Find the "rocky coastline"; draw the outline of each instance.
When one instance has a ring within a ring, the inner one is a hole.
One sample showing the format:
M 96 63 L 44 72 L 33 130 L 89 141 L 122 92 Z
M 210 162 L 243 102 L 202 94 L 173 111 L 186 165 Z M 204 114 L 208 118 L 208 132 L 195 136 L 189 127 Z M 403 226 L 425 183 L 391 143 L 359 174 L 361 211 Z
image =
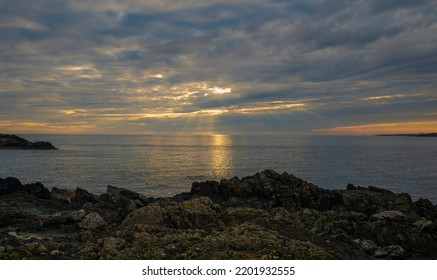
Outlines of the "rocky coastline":
M 52 143 L 43 141 L 33 142 L 31 142 L 25 139 L 15 135 L 7 134 L 0 134 L 0 149 L 26 149 L 47 150 L 55 150 L 56 148 Z
M 225 179 L 218 181 L 193 182 L 190 192 L 166 198 L 152 198 L 121 188 L 108 186 L 107 193 L 97 196 L 83 189 L 65 190 L 54 188 L 50 191 L 40 183 L 24 184 L 15 178 L 0 179 L 0 259 L 437 259 L 437 206 L 423 198 L 413 202 L 407 193 L 397 194 L 387 190 L 374 187 L 360 187 L 349 184 L 344 190 L 326 190 L 287 173 L 280 174 L 272 170 L 266 170 L 249 177 Z

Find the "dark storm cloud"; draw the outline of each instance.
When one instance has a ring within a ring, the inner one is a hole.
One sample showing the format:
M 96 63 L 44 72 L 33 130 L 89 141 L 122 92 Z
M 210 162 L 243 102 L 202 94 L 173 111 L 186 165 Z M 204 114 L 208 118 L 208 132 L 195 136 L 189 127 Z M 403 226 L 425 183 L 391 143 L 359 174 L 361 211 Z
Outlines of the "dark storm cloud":
M 11 121 L 33 116 L 34 120 L 46 120 L 50 111 L 56 111 L 56 119 L 98 121 L 102 131 L 117 117 L 117 122 L 142 123 L 161 131 L 179 116 L 183 119 L 194 116 L 203 110 L 222 110 L 216 119 L 220 129 L 236 131 L 239 125 L 246 126 L 250 115 L 256 117 L 257 127 L 279 129 L 269 114 L 280 114 L 281 123 L 293 123 L 291 130 L 308 130 L 334 125 L 341 126 L 342 119 L 347 125 L 391 121 L 407 121 L 410 114 L 402 114 L 402 110 L 413 110 L 416 118 L 429 119 L 431 108 L 435 103 L 437 64 L 437 0 L 401 1 L 397 0 L 375 1 L 318 0 L 298 1 L 273 0 L 149 1 L 81 1 L 48 0 L 38 1 L 16 1 L 2 0 L 0 4 L 0 108 L 16 108 L 3 110 L 2 119 Z M 292 104 L 301 104 L 299 110 L 292 109 Z M 159 113 L 171 118 L 164 122 Z

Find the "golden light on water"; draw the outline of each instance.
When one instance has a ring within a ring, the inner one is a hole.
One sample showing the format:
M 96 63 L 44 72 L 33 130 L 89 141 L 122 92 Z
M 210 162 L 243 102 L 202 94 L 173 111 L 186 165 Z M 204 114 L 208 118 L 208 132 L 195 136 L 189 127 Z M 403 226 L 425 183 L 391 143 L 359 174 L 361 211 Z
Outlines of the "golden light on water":
M 221 177 L 227 177 L 226 170 L 232 168 L 232 154 L 229 148 L 231 144 L 231 138 L 227 135 L 214 134 L 210 136 L 212 137 L 210 160 L 210 168 L 215 177 Z

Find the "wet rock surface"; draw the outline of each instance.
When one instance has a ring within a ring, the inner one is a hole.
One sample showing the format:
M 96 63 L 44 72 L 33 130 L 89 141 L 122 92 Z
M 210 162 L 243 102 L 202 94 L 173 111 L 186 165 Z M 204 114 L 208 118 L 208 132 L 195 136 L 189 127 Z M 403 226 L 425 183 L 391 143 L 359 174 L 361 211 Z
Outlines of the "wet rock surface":
M 390 191 L 373 187 L 357 187 L 350 184 L 343 190 L 326 190 L 286 173 L 280 174 L 270 169 L 248 177 L 225 179 L 219 181 L 194 182 L 191 191 L 168 198 L 151 198 L 132 192 L 127 189 L 108 186 L 107 193 L 99 196 L 94 195 L 83 189 L 69 190 L 54 189 L 50 191 L 40 183 L 23 184 L 16 178 L 0 179 L 0 259 L 437 259 L 437 206 L 423 198 L 413 202 L 408 194 L 396 194 Z
M 36 142 L 31 142 L 25 139 L 15 135 L 7 134 L 0 134 L 0 149 L 27 149 L 48 150 L 52 150 L 57 149 L 49 142 L 40 141 Z

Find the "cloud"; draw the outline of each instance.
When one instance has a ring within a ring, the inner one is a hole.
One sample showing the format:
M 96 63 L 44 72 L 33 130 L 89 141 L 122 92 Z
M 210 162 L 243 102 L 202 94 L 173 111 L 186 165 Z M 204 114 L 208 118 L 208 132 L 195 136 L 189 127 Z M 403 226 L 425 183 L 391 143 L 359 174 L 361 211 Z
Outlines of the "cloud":
M 424 6 L 428 4 L 429 5 L 433 3 L 433 1 L 427 0 L 412 0 L 414 1 L 406 0 L 388 0 L 384 1 L 369 1 L 370 7 L 371 12 L 377 13 L 381 13 L 395 10 L 413 8 L 420 7 Z
M 86 122 L 81 127 L 110 133 L 112 128 L 123 133 L 123 123 L 131 131 L 172 131 L 182 127 L 186 130 L 208 129 L 208 124 L 200 125 L 208 113 L 214 119 L 215 129 L 227 133 L 247 130 L 262 131 L 308 131 L 374 123 L 407 122 L 409 118 L 429 120 L 435 101 L 437 53 L 437 1 L 333 1 L 315 0 L 303 1 L 265 0 L 157 1 L 78 1 L 0 1 L 0 104 L 2 120 L 32 123 L 31 120 L 49 125 Z

